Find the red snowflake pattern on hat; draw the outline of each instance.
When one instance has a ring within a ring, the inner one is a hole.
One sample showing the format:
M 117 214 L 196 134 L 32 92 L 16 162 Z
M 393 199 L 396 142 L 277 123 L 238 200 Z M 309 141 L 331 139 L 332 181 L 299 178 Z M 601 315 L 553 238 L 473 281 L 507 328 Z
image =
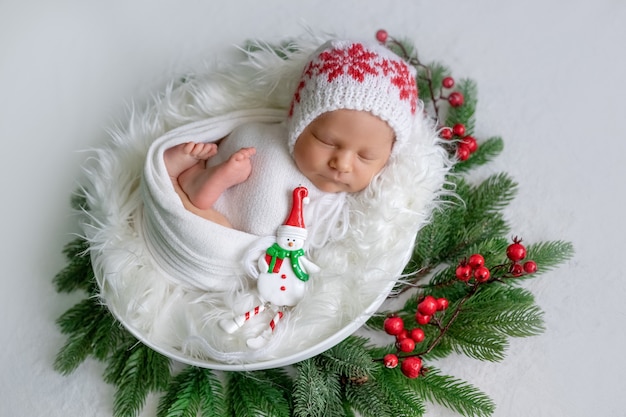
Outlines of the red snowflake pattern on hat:
M 352 44 L 348 49 L 339 49 L 335 48 L 330 51 L 326 51 L 320 54 L 319 58 L 321 62 L 315 65 L 318 74 L 328 74 L 328 82 L 331 82 L 338 77 L 346 73 L 352 77 L 355 81 L 363 82 L 366 74 L 379 75 L 373 65 L 378 55 L 373 52 L 366 51 L 362 44 Z
M 391 83 L 399 89 L 400 93 L 400 100 L 409 100 L 411 107 L 411 113 L 415 113 L 417 105 L 417 87 L 415 79 L 411 74 L 406 64 L 402 62 L 384 59 L 381 63 L 380 66 L 385 76 L 391 75 Z
M 390 78 L 391 84 L 398 88 L 400 101 L 408 100 L 411 107 L 411 114 L 415 113 L 417 105 L 417 88 L 415 79 L 411 74 L 406 63 L 382 58 L 377 53 L 366 50 L 363 44 L 355 43 L 346 48 L 335 48 L 323 52 L 314 60 L 308 63 L 303 72 L 302 78 L 299 83 L 290 105 L 289 116 L 292 117 L 295 104 L 300 102 L 302 89 L 306 86 L 306 80 L 318 76 L 328 74 L 327 79 L 329 83 L 345 74 L 362 84 L 368 74 L 374 76 L 382 75 Z

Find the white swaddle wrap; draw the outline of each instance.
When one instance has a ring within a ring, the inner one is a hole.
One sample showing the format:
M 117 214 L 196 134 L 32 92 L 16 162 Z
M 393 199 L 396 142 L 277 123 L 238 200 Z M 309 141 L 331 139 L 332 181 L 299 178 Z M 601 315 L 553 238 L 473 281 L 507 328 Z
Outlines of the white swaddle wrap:
M 239 125 L 253 121 L 276 122 L 284 120 L 284 112 L 259 110 L 232 113 L 190 124 L 171 131 L 156 140 L 149 148 L 142 178 L 142 195 L 144 204 L 143 231 L 148 247 L 154 256 L 155 262 L 170 278 L 180 283 L 186 283 L 199 288 L 218 290 L 231 290 L 240 286 L 235 279 L 243 274 L 239 262 L 243 255 L 242 247 L 250 244 L 255 240 L 255 236 L 232 229 L 228 229 L 208 221 L 186 210 L 183 206 L 179 196 L 175 193 L 163 159 L 163 154 L 165 150 L 176 145 L 190 141 L 213 142 L 223 138 Z
M 154 142 L 148 151 L 142 179 L 143 215 L 143 234 L 156 263 L 176 283 L 206 291 L 235 291 L 243 288 L 244 271 L 241 265 L 247 250 L 259 237 L 272 236 L 285 219 L 291 204 L 291 190 L 300 185 L 308 187 L 311 204 L 306 206 L 307 227 L 312 241 L 322 244 L 319 240 L 329 235 L 329 227 L 334 226 L 328 220 L 344 201 L 344 194 L 322 193 L 298 170 L 287 150 L 283 111 L 269 110 L 255 110 L 231 113 L 175 129 Z M 218 153 L 207 162 L 208 166 L 215 166 L 225 161 L 239 148 L 254 146 L 257 151 L 253 158 L 251 175 L 247 180 L 226 190 L 213 207 L 226 216 L 234 228 L 227 228 L 202 218 L 188 211 L 174 190 L 163 160 L 163 154 L 166 149 L 188 141 L 213 142 L 221 139 L 229 135 L 219 146 Z M 319 204 L 335 210 L 314 210 Z

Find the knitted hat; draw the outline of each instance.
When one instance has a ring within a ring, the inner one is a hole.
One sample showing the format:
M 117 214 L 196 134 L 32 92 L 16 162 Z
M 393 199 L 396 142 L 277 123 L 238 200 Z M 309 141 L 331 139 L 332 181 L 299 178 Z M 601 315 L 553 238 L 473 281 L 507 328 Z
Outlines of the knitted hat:
M 313 54 L 311 60 L 306 64 L 290 106 L 288 120 L 289 148 L 292 152 L 295 142 L 304 129 L 321 114 L 338 109 L 360 110 L 367 111 L 387 122 L 394 131 L 397 143 L 405 143 L 409 137 L 417 107 L 417 91 L 414 68 L 410 66 L 401 58 L 382 45 L 340 40 L 334 40 L 325 43 Z

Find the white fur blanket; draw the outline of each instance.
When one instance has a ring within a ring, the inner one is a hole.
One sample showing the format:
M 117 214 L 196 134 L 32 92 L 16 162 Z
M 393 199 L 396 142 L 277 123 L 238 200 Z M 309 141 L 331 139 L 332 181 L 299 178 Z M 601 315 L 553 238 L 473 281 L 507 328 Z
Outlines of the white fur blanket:
M 419 111 L 410 143 L 394 155 L 383 171 L 365 191 L 347 197 L 349 217 L 344 237 L 313 251 L 312 258 L 324 270 L 310 281 L 309 295 L 289 312 L 277 328 L 275 336 L 266 347 L 252 352 L 245 347 L 245 340 L 266 324 L 265 320 L 245 326 L 239 334 L 227 335 L 218 328 L 217 320 L 254 305 L 254 286 L 244 279 L 233 287 L 206 290 L 208 283 L 199 281 L 196 273 L 205 269 L 220 274 L 228 273 L 239 253 L 230 250 L 229 242 L 213 242 L 194 233 L 202 219 L 182 211 L 172 195 L 166 198 L 147 198 L 140 185 L 144 166 L 151 167 L 162 152 L 161 141 L 183 142 L 189 134 L 223 135 L 243 119 L 273 120 L 286 109 L 306 58 L 324 39 L 300 39 L 284 50 L 285 57 L 262 45 L 258 50 L 244 54 L 242 59 L 190 77 L 180 85 L 173 85 L 147 110 L 133 114 L 127 128 L 112 133 L 112 142 L 94 151 L 94 155 L 85 165 L 87 180 L 83 187 L 90 206 L 82 224 L 85 237 L 89 240 L 94 270 L 100 286 L 102 299 L 121 322 L 142 341 L 156 350 L 182 362 L 219 369 L 259 369 L 289 364 L 317 354 L 342 340 L 363 324 L 382 302 L 409 259 L 417 232 L 428 220 L 434 208 L 449 166 L 446 153 L 438 146 L 433 124 Z M 175 270 L 188 268 L 190 282 L 180 282 L 164 262 L 172 245 L 195 261 L 186 265 L 170 264 Z M 171 236 L 146 236 L 146 224 L 164 222 L 167 216 L 181 217 Z M 200 255 L 204 249 L 217 247 L 228 260 L 205 259 Z M 232 230 L 234 240 L 257 238 Z M 186 242 L 175 242 L 171 237 L 179 233 L 186 236 Z M 166 180 L 160 177 L 151 179 L 159 189 L 169 189 L 156 182 Z

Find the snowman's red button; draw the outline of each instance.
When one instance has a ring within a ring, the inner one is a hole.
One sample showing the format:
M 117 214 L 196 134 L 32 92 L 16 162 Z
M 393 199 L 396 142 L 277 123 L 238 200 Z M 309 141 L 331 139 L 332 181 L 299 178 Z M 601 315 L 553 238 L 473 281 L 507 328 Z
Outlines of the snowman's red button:
M 280 289 L 281 291 L 285 291 L 286 289 L 286 287 L 285 286 L 281 286 Z
M 286 274 L 282 274 L 281 277 L 282 279 L 286 279 L 287 278 Z

